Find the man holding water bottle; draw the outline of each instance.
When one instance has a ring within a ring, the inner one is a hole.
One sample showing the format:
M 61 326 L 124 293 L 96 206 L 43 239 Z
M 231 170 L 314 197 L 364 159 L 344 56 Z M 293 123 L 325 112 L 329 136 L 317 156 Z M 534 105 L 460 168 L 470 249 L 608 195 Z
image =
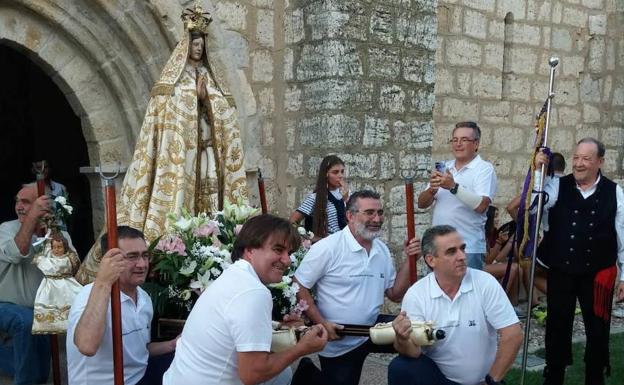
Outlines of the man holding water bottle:
M 485 225 L 487 208 L 491 203 L 496 191 L 496 174 L 492 164 L 484 160 L 478 155 L 481 133 L 479 126 L 474 122 L 467 121 L 456 124 L 449 142 L 455 159 L 435 163 L 427 188 L 418 195 L 418 207 L 422 209 L 433 206 L 433 214 L 432 225 L 450 225 L 456 228 L 466 243 L 466 255 L 469 267 L 483 269 L 483 262 L 486 252 Z

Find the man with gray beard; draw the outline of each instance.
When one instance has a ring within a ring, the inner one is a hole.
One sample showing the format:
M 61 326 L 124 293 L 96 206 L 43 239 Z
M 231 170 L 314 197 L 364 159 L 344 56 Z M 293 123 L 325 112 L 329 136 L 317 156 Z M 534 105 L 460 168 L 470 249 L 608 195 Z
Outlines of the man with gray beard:
M 380 317 L 379 310 L 384 300 L 384 295 L 394 302 L 400 302 L 409 286 L 409 270 L 407 260 L 397 274 L 388 248 L 379 238 L 384 218 L 384 212 L 379 194 L 369 190 L 362 190 L 352 194 L 347 203 L 346 214 L 348 225 L 344 229 L 321 240 L 312 246 L 295 273 L 295 279 L 301 287 L 297 295 L 299 300 L 305 300 L 309 306 L 306 313 L 314 324 L 322 324 L 328 332 L 328 343 L 323 351 L 319 353 L 324 382 L 333 385 L 358 385 L 364 360 L 374 347 L 369 338 L 352 336 L 341 338 L 338 335 L 344 324 L 372 325 L 378 322 L 389 322 L 393 317 Z M 405 255 L 420 255 L 420 242 L 416 238 L 405 244 Z M 309 291 L 314 288 L 316 298 L 316 302 Z

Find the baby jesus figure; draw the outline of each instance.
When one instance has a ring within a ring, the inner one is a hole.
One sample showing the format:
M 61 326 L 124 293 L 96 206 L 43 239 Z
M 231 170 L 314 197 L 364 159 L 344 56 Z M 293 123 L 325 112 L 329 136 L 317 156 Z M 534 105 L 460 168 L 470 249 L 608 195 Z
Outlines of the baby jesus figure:
M 36 294 L 34 306 L 33 334 L 56 334 L 65 333 L 67 328 L 67 321 L 71 304 L 82 287 L 73 277 L 79 266 L 80 262 L 74 250 L 70 248 L 67 239 L 60 233 L 56 233 L 44 242 L 42 251 L 33 258 L 33 262 L 42 272 L 44 276 Z

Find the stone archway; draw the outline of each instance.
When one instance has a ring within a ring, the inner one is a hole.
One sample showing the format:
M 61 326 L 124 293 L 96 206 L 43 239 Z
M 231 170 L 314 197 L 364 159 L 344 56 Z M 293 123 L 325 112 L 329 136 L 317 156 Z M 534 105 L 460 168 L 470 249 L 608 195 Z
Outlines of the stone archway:
M 0 43 L 15 46 L 43 69 L 63 93 L 80 119 L 89 154 L 89 166 L 116 163 L 127 165 L 132 156 L 137 133 L 142 122 L 150 90 L 176 42 L 182 27 L 179 18 L 183 8 L 179 3 L 166 0 L 137 1 L 118 3 L 104 0 L 0 0 Z M 94 227 L 98 230 L 103 222 L 103 205 L 99 179 L 91 177 L 91 189 Z M 233 83 L 231 87 L 240 89 L 240 76 L 232 69 L 227 69 L 227 80 Z M 213 44 L 218 48 L 220 32 L 216 26 Z M 204 1 L 206 9 L 212 9 L 210 2 Z M 241 96 L 235 92 L 234 98 Z

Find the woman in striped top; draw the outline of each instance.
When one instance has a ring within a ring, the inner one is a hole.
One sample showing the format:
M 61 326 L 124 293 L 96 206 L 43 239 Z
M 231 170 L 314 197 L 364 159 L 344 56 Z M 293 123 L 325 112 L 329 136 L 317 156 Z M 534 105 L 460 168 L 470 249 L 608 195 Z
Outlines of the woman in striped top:
M 305 225 L 306 230 L 312 231 L 315 235 L 313 240 L 315 241 L 340 230 L 346 226 L 345 203 L 349 196 L 347 186 L 344 177 L 345 168 L 344 163 L 340 158 L 335 155 L 329 155 L 324 158 L 320 165 L 314 192 L 306 197 L 299 207 L 291 214 L 290 219 L 291 223 L 298 223 L 305 218 Z

